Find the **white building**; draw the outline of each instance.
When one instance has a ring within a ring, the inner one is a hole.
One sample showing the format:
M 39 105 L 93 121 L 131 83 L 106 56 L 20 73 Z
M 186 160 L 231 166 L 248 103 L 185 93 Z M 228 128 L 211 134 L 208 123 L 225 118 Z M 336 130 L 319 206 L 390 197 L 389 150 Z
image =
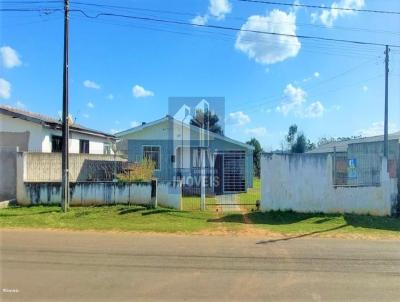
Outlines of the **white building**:
M 0 147 L 19 147 L 19 151 L 26 151 L 50 153 L 53 152 L 61 152 L 62 142 L 61 120 L 4 105 L 0 105 Z M 70 125 L 69 153 L 76 153 L 103 154 L 112 154 L 112 143 L 116 141 L 114 136 L 100 131 L 90 129 L 77 124 Z

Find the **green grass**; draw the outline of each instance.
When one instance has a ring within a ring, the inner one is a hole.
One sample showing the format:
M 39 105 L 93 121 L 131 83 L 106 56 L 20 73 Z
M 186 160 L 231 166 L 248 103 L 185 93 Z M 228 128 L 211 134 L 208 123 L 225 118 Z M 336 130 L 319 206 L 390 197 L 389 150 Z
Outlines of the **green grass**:
M 242 204 L 241 207 L 248 210 L 253 209 L 255 208 L 255 204 L 257 200 L 261 200 L 261 187 L 260 178 L 256 177 L 254 177 L 253 182 L 253 188 L 249 188 L 246 193 L 241 193 L 237 194 L 239 204 Z
M 132 206 L 115 205 L 111 206 L 85 207 L 73 207 L 67 214 L 61 213 L 59 206 L 37 206 L 8 208 L 0 209 L 0 228 L 12 227 L 35 228 L 48 228 L 82 230 L 156 232 L 165 232 L 169 233 L 180 232 L 190 233 L 203 231 L 210 232 L 220 230 L 238 232 L 249 228 L 268 233 L 272 232 L 284 234 L 288 236 L 305 235 L 332 236 L 339 235 L 351 237 L 395 237 L 400 239 L 400 219 L 388 217 L 376 217 L 364 215 L 342 214 L 309 214 L 290 212 L 251 212 L 246 215 L 253 224 L 245 224 L 243 213 L 227 213 L 223 214 L 210 211 L 179 211 L 165 208 L 149 209 L 139 206 Z
M 297 213 L 290 211 L 273 211 L 269 212 L 252 212 L 247 215 L 251 221 L 253 226 L 260 229 L 287 234 L 306 234 L 310 235 L 315 234 L 326 234 L 356 235 L 364 236 L 371 235 L 375 236 L 384 235 L 400 237 L 400 219 L 392 217 L 378 217 L 366 215 L 344 214 L 318 214 Z M 241 220 L 243 216 L 239 214 L 232 213 L 224 217 L 224 222 L 236 222 Z
M 60 212 L 60 207 L 54 206 L 38 206 L 0 209 L 0 227 L 17 227 L 40 228 L 60 228 L 80 230 L 140 231 L 155 232 L 194 232 L 204 230 L 213 226 L 206 221 L 214 217 L 212 213 L 206 212 L 186 212 L 163 208 L 149 209 L 139 206 L 117 206 L 79 207 L 72 207 L 69 212 L 65 214 Z
M 201 200 L 200 196 L 183 196 L 182 199 L 182 209 L 185 211 L 193 211 L 200 210 L 200 200 Z M 206 196 L 206 206 L 211 207 L 211 209 L 215 209 L 216 201 L 215 197 L 210 196 Z

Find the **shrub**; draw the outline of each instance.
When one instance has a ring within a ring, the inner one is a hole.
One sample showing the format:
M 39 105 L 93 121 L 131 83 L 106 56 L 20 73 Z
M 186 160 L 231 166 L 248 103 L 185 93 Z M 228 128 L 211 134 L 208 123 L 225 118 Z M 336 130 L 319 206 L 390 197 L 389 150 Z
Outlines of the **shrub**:
M 149 181 L 153 177 L 153 173 L 155 168 L 155 162 L 149 159 L 144 159 L 140 162 L 134 163 L 130 163 L 127 168 L 123 170 L 120 174 L 117 174 L 117 177 L 118 181 L 124 182 L 145 181 Z

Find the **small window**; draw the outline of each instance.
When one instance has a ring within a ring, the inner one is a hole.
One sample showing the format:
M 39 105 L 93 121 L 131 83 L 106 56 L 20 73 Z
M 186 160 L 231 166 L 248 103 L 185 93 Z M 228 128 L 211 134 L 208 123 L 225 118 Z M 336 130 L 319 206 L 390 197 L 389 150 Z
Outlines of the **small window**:
M 80 153 L 84 153 L 88 154 L 89 152 L 89 140 L 81 140 L 83 139 L 79 140 L 80 148 Z
M 62 137 L 60 136 L 53 135 L 51 138 L 52 150 L 51 148 L 52 152 L 62 152 Z
M 111 143 L 104 143 L 104 147 L 103 154 L 110 155 L 112 150 Z
M 143 149 L 143 158 L 146 158 L 155 162 L 155 169 L 158 170 L 160 169 L 160 147 L 158 146 L 144 146 Z

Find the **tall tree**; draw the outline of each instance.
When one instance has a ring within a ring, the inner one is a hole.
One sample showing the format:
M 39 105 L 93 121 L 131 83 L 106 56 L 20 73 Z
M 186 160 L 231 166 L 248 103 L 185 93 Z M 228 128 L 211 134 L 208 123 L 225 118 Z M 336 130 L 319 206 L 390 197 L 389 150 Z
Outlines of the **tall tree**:
M 253 152 L 253 171 L 255 176 L 260 177 L 260 168 L 261 170 L 260 163 L 261 155 L 263 151 L 263 150 L 259 142 L 256 138 L 251 138 L 251 140 L 246 142 L 246 144 L 253 146 L 255 148 Z
M 222 135 L 224 135 L 223 132 L 221 125 L 219 123 L 219 119 L 218 115 L 210 111 L 196 110 L 195 116 L 191 119 L 190 124 L 201 128 L 204 128 L 212 132 Z
M 296 124 L 294 124 L 289 127 L 288 133 L 285 138 L 288 145 L 288 150 L 293 153 L 303 153 L 307 151 L 311 150 L 315 148 L 315 144 L 313 143 L 308 139 L 307 138 L 303 132 L 298 132 L 298 128 Z

